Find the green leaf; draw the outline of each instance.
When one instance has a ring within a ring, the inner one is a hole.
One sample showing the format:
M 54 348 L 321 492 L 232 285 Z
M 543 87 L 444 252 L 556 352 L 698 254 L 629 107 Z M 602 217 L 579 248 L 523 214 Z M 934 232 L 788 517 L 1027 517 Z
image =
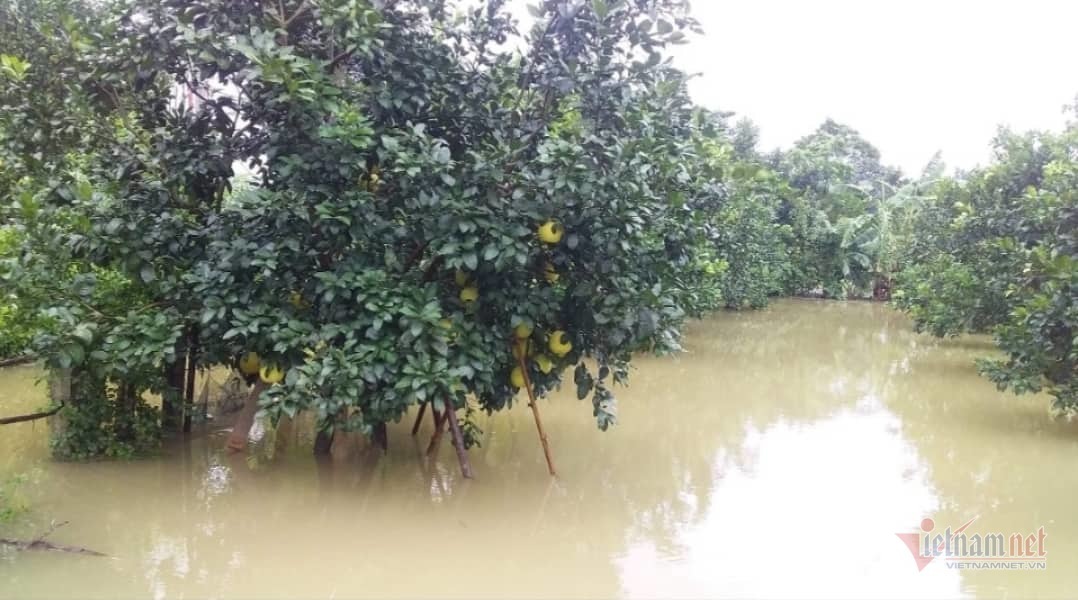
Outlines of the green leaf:
M 601 21 L 605 19 L 608 13 L 608 6 L 604 0 L 592 0 L 592 8 L 596 15 L 599 20 Z

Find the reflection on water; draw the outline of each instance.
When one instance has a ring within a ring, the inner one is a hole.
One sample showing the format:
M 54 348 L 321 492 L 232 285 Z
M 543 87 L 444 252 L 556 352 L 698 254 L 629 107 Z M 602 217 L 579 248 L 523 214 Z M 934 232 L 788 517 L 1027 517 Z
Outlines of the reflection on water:
M 630 387 L 620 391 L 620 425 L 606 434 L 596 432 L 588 404 L 575 401 L 569 389 L 543 405 L 560 477 L 549 480 L 529 412 L 523 406 L 485 421 L 483 448 L 472 451 L 477 480 L 461 481 L 449 444 L 432 464 L 420 460 L 430 425 L 413 441 L 406 422 L 390 430 L 390 452 L 382 458 L 359 441 L 338 446 L 334 460 L 318 464 L 309 456 L 309 431 L 273 432 L 250 458 L 224 455 L 220 430 L 169 445 L 161 459 L 124 463 L 58 464 L 46 462 L 43 429 L 25 424 L 0 429 L 0 474 L 38 470 L 30 494 L 34 510 L 11 533 L 30 538 L 52 519 L 72 521 L 54 539 L 107 552 L 109 559 L 42 553 L 0 553 L 0 598 L 70 597 L 613 597 L 932 597 L 1065 596 L 1077 583 L 1078 529 L 1069 500 L 1077 485 L 1078 427 L 1050 419 L 1045 398 L 1016 398 L 998 393 L 972 369 L 971 358 L 989 350 L 981 339 L 940 342 L 911 333 L 901 316 L 875 304 L 783 301 L 764 312 L 722 314 L 691 326 L 681 357 L 641 360 Z M 959 572 L 937 561 L 920 573 L 895 533 L 912 531 L 925 515 L 955 526 L 976 515 L 983 531 L 1013 532 L 1046 527 L 1049 569 L 1042 572 Z M 0 412 L 19 412 L 42 402 L 30 391 L 34 369 L 0 371 Z
M 900 436 L 898 419 L 869 396 L 863 403 L 804 425 L 780 419 L 763 430 L 751 427 L 737 452 L 750 458 L 745 462 L 720 451 L 715 467 L 710 511 L 680 531 L 677 553 L 662 552 L 646 535 L 634 540 L 619 565 L 627 595 L 644 598 L 664 596 L 682 598 L 743 597 L 887 597 L 962 596 L 961 582 L 956 572 L 929 571 L 916 577 L 909 554 L 893 535 L 938 507 L 925 467 L 918 463 L 916 449 Z

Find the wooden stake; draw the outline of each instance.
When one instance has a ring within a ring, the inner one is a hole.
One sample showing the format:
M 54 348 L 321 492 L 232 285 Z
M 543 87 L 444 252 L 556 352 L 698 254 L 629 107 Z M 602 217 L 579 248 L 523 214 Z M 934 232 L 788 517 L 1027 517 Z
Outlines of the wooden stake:
M 427 408 L 427 403 L 425 402 L 421 404 L 413 426 L 411 432 L 411 436 L 416 436 Z
M 518 357 L 518 363 L 521 370 L 527 392 L 530 400 L 529 405 L 532 410 L 537 429 L 543 449 L 550 476 L 556 476 L 556 472 L 549 444 L 541 419 L 537 403 L 533 392 L 527 367 L 524 360 L 524 353 L 520 353 Z
M 449 405 L 447 400 L 447 405 L 445 411 L 448 416 L 453 444 L 455 448 L 463 477 L 469 479 L 474 477 L 461 431 L 457 420 L 455 408 Z

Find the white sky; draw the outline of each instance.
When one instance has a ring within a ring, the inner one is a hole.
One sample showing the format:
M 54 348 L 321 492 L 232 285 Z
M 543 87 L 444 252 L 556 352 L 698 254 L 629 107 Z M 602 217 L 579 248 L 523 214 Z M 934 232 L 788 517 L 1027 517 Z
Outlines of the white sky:
M 693 0 L 693 12 L 706 32 L 678 50 L 675 64 L 688 71 L 702 74 L 691 86 L 695 101 L 710 108 L 730 110 L 753 119 L 760 128 L 762 150 L 787 145 L 810 132 L 828 116 L 853 127 L 880 150 L 884 162 L 901 167 L 907 174 L 916 175 L 937 149 L 949 167 L 971 167 L 989 159 L 989 143 L 1000 123 L 1019 129 L 1060 129 L 1066 119 L 1061 110 L 1078 96 L 1078 2 L 1071 0 Z

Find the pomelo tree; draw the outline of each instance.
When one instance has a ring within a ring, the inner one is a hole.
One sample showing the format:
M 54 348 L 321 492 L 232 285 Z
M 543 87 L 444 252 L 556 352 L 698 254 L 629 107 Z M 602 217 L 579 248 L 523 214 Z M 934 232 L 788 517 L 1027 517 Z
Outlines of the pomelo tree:
M 494 411 L 511 406 L 522 386 L 541 396 L 570 374 L 581 399 L 589 396 L 600 429 L 616 419 L 611 383 L 625 379 L 632 352 L 676 350 L 679 326 L 695 290 L 683 280 L 697 233 L 684 217 L 697 191 L 689 183 L 691 109 L 682 74 L 663 64 L 660 51 L 691 24 L 681 2 L 603 4 L 547 2 L 538 7 L 532 34 L 521 39 L 497 3 L 455 17 L 448 6 L 400 3 L 378 10 L 358 2 L 339 7 L 285 4 L 283 14 L 262 9 L 235 21 L 230 32 L 172 13 L 179 37 L 190 36 L 192 53 L 209 53 L 200 75 L 239 90 L 232 102 L 261 142 L 250 151 L 260 181 L 221 213 L 205 265 L 192 273 L 203 303 L 199 329 L 221 357 L 252 351 L 283 372 L 283 381 L 262 395 L 261 405 L 272 417 L 313 410 L 323 430 L 357 430 L 371 435 L 421 402 L 453 420 L 458 408 Z M 459 436 L 466 445 L 476 425 L 467 418 Z M 229 73 L 213 67 L 224 62 L 245 65 Z
M 979 360 L 979 369 L 1002 389 L 1020 393 L 1044 391 L 1053 397 L 1055 408 L 1072 413 L 1078 406 L 1078 292 L 1078 246 L 1075 233 L 1078 229 L 1078 152 L 1078 126 L 1072 121 L 1061 133 L 1001 131 L 994 143 L 994 160 L 989 165 L 936 185 L 937 197 L 918 214 L 916 236 L 910 239 L 909 266 L 900 274 L 897 304 L 911 314 L 916 327 L 940 336 L 961 334 L 970 331 L 992 333 L 1003 358 Z
M 121 226 L 132 228 L 128 239 L 148 235 L 128 215 L 114 211 L 112 201 L 124 179 L 123 166 L 105 158 L 123 141 L 124 123 L 135 119 L 132 91 L 106 68 L 112 57 L 102 50 L 114 42 L 120 7 L 112 3 L 47 0 L 13 0 L 0 7 L 0 176 L 0 226 L 7 227 L 14 245 L 0 250 L 0 281 L 15 312 L 35 331 L 31 346 L 56 376 L 59 404 L 44 414 L 60 411 L 65 426 L 53 428 L 54 453 L 59 457 L 124 456 L 156 448 L 160 430 L 157 412 L 140 398 L 144 391 L 164 392 L 164 364 L 175 362 L 171 306 L 137 277 L 146 261 L 124 260 L 105 243 Z M 11 322 L 0 322 L 0 336 L 11 336 Z
M 123 0 L 107 4 L 109 34 L 82 48 L 83 75 L 66 80 L 74 90 L 89 80 L 109 130 L 80 175 L 87 183 L 72 255 L 115 272 L 137 306 L 102 316 L 90 309 L 71 312 L 93 326 L 76 361 L 108 378 L 122 378 L 134 364 L 149 374 L 135 391 L 176 389 L 167 372 L 184 354 L 196 365 L 232 364 L 260 377 L 258 406 L 274 418 L 312 411 L 322 431 L 349 430 L 375 435 L 419 403 L 444 416 L 466 411 L 456 437 L 462 447 L 474 440 L 474 410 L 496 411 L 513 405 L 522 386 L 539 398 L 563 381 L 590 400 L 599 428 L 608 428 L 617 418 L 612 383 L 625 382 L 632 353 L 675 351 L 682 319 L 716 303 L 710 264 L 697 253 L 708 241 L 695 214 L 716 201 L 714 187 L 702 180 L 684 74 L 671 67 L 663 52 L 696 26 L 682 0 L 618 2 L 546 0 L 533 8 L 534 27 L 524 35 L 498 0 L 483 4 L 341 0 L 251 2 Z M 68 308 L 86 300 L 58 293 Z

